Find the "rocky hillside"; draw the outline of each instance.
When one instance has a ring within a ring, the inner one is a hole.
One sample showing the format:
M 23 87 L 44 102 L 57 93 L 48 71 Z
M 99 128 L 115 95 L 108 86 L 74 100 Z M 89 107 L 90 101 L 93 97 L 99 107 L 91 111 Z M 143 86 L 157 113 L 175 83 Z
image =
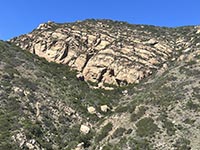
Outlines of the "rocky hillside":
M 7 42 L 0 41 L 0 139 L 0 149 L 20 149 L 69 150 L 73 149 L 78 150 L 168 150 L 200 150 L 200 32 L 199 27 L 195 26 L 175 28 L 169 28 L 141 25 L 132 25 L 122 22 L 107 20 L 87 20 L 81 22 L 58 24 L 52 22 L 44 23 L 30 33 L 15 38 Z
M 117 85 L 122 85 L 130 83 L 139 83 L 144 78 L 152 74 L 153 71 L 161 68 L 163 64 L 172 59 L 176 50 L 176 37 L 173 36 L 174 30 L 172 29 L 138 25 L 131 25 L 121 22 L 116 22 L 109 20 L 86 20 L 86 21 L 67 24 L 58 24 L 51 22 L 40 24 L 39 27 L 32 32 L 10 40 L 18 46 L 40 56 L 45 58 L 49 61 L 53 61 L 59 63 L 66 64 L 79 72 L 78 76 L 84 80 L 96 83 L 101 87 L 108 84 Z M 166 68 L 166 64 L 162 67 Z
M 71 149 L 76 146 L 77 142 L 89 142 L 90 137 L 86 137 L 86 135 L 80 133 L 80 129 L 81 125 L 91 126 L 100 119 L 101 115 L 99 112 L 99 118 L 89 113 L 87 109 L 89 106 L 98 107 L 101 111 L 100 107 L 104 105 L 113 106 L 117 104 L 120 97 L 120 90 L 106 91 L 90 89 L 86 83 L 77 79 L 75 72 L 69 71 L 68 67 L 54 63 L 50 63 L 45 60 L 20 49 L 20 48 L 8 43 L 0 41 L 0 120 L 0 150 L 33 149 Z

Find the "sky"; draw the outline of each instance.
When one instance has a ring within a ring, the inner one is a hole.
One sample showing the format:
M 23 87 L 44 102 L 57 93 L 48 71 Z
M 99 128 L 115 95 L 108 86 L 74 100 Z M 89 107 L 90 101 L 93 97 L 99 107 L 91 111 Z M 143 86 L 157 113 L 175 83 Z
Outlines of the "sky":
M 49 21 L 53 21 L 61 23 L 68 22 L 73 22 L 78 20 L 91 19 L 109 19 L 121 21 L 125 21 L 132 24 L 145 24 L 159 26 L 175 27 L 179 26 L 192 25 L 200 25 L 200 0 L 2 0 L 0 6 L 0 39 L 7 40 L 16 36 L 30 32 L 40 24 Z

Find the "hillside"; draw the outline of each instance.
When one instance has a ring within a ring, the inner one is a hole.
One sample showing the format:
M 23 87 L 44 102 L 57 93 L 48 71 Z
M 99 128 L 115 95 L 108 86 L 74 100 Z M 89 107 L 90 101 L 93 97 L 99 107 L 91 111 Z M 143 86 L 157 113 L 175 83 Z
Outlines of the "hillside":
M 87 149 L 91 150 L 108 149 L 115 150 L 120 149 L 141 150 L 184 150 L 200 150 L 200 40 L 198 27 L 193 26 L 174 28 L 170 28 L 140 25 L 131 25 L 127 23 L 108 20 L 87 20 L 80 22 L 60 24 L 52 22 L 44 23 L 30 33 L 12 39 L 8 42 L 0 41 L 0 97 L 1 101 L 0 126 L 0 149 L 56 149 Z
M 1 128 L 0 149 L 11 149 L 9 147 L 13 138 L 17 140 L 17 143 L 23 146 L 28 140 L 35 139 L 40 145 L 45 147 L 54 143 L 62 147 L 70 142 L 78 140 L 79 130 L 79 124 L 86 122 L 86 117 L 92 117 L 97 120 L 94 116 L 90 116 L 87 112 L 87 106 L 91 105 L 96 106 L 94 105 L 108 104 L 116 101 L 118 91 L 106 92 L 102 93 L 101 90 L 91 90 L 84 82 L 77 80 L 74 73 L 69 71 L 67 67 L 53 63 L 49 63 L 43 59 L 41 59 L 5 42 L 0 42 L 1 60 L 0 73 L 1 81 L 1 88 L 0 92 L 1 102 Z
M 32 53 L 45 58 L 49 61 L 53 61 L 59 63 L 66 64 L 79 72 L 79 76 L 83 79 L 97 84 L 98 87 L 102 87 L 109 84 L 120 86 L 121 85 L 125 85 L 129 83 L 137 83 L 144 78 L 152 74 L 152 70 L 158 70 L 163 63 L 172 58 L 174 54 L 175 45 L 176 41 L 172 34 L 173 30 L 166 28 L 162 28 L 150 26 L 132 25 L 121 22 L 116 22 L 109 20 L 86 20 L 86 21 L 67 24 L 57 24 L 53 22 L 50 22 L 39 25 L 37 29 L 30 33 L 13 39 L 11 41 L 22 48 L 28 50 Z

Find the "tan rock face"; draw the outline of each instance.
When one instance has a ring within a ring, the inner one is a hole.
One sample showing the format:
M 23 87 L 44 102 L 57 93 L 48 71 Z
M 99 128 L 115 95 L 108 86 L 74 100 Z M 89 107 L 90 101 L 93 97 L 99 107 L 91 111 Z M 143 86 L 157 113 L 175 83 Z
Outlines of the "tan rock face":
M 71 24 L 58 24 L 51 22 L 39 25 L 37 29 L 30 33 L 13 39 L 11 41 L 20 47 L 47 59 L 49 61 L 65 64 L 76 70 L 84 76 L 84 80 L 105 84 L 113 84 L 118 86 L 130 83 L 137 83 L 144 78 L 148 76 L 152 69 L 159 69 L 159 64 L 165 63 L 171 55 L 174 48 L 169 44 L 172 37 L 167 37 L 150 35 L 151 31 L 141 26 L 132 25 L 131 27 L 121 25 L 119 26 L 113 24 L 112 28 L 112 21 L 98 21 L 94 24 L 88 21 Z M 162 32 L 166 32 L 164 29 L 160 29 Z

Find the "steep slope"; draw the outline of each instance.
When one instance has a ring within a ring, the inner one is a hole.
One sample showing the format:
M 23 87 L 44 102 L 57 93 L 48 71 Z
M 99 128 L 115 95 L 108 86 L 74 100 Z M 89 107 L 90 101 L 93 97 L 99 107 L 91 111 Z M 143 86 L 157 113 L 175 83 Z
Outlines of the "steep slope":
M 109 132 L 101 142 L 102 147 L 106 149 L 133 149 L 137 149 L 170 150 L 168 149 L 184 150 L 188 149 L 196 150 L 200 149 L 200 108 L 200 55 L 199 51 L 197 56 L 193 59 L 187 62 L 178 62 L 171 64 L 168 70 L 161 75 L 159 72 L 149 79 L 133 88 L 129 87 L 122 103 L 115 109 L 115 113 L 105 120 L 102 124 L 102 127 L 108 123 L 112 123 L 112 127 Z
M 131 25 L 126 23 L 107 20 L 85 20 L 87 21 L 64 24 L 57 24 L 53 22 L 50 22 L 39 25 L 37 29 L 30 33 L 13 39 L 11 41 L 22 48 L 28 50 L 33 53 L 45 58 L 49 61 L 53 61 L 59 63 L 66 64 L 72 68 L 80 72 L 79 77 L 83 78 L 87 81 L 97 82 L 100 87 L 107 84 L 122 85 L 129 83 L 139 83 L 140 80 L 152 74 L 152 71 L 157 70 L 167 61 L 172 58 L 175 47 L 175 39 L 172 35 L 174 29 L 163 28 L 151 26 L 135 25 Z
M 200 28 L 194 26 L 175 28 L 165 28 L 141 25 L 130 25 L 126 23 L 107 20 L 86 20 L 86 21 L 67 24 L 58 24 L 50 22 L 41 25 L 31 33 L 17 37 L 6 43 L 0 41 L 0 95 L 1 103 L 0 124 L 1 128 L 0 135 L 0 149 L 53 149 L 58 149 L 119 150 L 133 150 L 137 149 L 148 150 L 196 150 L 200 149 L 200 100 Z M 95 89 L 89 87 L 95 84 L 99 87 L 118 85 L 113 90 Z M 10 43 L 18 45 L 21 49 Z M 46 58 L 40 58 L 36 55 Z
M 118 91 L 109 92 L 98 90 L 93 90 L 88 87 L 88 85 L 83 82 L 76 79 L 75 73 L 70 71 L 66 66 L 60 65 L 53 63 L 48 63 L 47 61 L 29 53 L 13 45 L 0 41 L 0 130 L 0 149 L 4 150 L 29 149 L 70 149 L 76 146 L 80 142 L 84 141 L 86 143 L 92 136 L 92 132 L 90 137 L 80 133 L 79 129 L 82 124 L 87 124 L 88 126 L 92 126 L 92 124 L 100 119 L 93 115 L 90 115 L 87 111 L 87 107 L 91 106 L 98 107 L 104 104 L 111 105 L 112 102 L 116 104 L 120 97 Z

